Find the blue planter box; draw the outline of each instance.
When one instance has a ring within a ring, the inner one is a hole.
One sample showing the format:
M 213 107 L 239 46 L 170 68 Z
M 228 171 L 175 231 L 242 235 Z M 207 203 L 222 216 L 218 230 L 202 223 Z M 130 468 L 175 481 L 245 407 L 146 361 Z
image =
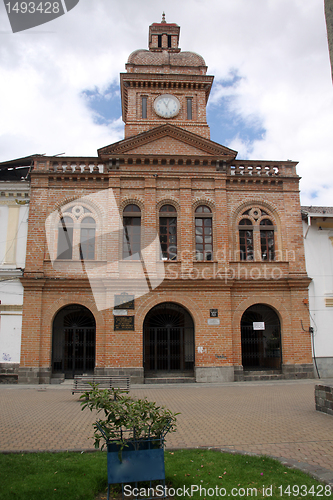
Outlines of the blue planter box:
M 109 500 L 110 485 L 113 484 L 121 483 L 123 488 L 124 484 L 133 483 L 137 483 L 143 481 L 153 481 L 157 480 L 165 483 L 164 448 L 164 439 L 155 439 L 148 438 L 139 440 L 131 440 L 127 441 L 127 446 L 120 452 L 118 444 L 110 442 L 107 445 L 107 462 L 108 484 L 108 500 Z
M 108 484 L 138 482 L 142 481 L 165 480 L 164 454 L 164 448 L 154 449 L 149 449 L 129 450 L 125 448 L 121 454 L 121 462 L 120 460 L 118 451 L 108 451 L 107 458 Z

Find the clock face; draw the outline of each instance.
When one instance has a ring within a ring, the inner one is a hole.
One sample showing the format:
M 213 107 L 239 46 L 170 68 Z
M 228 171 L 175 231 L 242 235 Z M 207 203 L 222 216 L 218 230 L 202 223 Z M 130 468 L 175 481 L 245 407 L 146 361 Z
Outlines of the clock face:
M 156 98 L 154 102 L 154 109 L 156 113 L 160 116 L 164 118 L 171 118 L 175 116 L 179 113 L 180 105 L 179 100 L 175 96 L 168 94 L 163 94 Z

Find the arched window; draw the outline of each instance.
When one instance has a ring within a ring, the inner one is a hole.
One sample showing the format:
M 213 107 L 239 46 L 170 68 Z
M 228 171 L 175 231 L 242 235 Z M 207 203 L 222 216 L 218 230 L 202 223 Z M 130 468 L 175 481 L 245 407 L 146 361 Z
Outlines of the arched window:
M 211 261 L 213 258 L 213 244 L 212 221 L 212 215 L 211 210 L 208 206 L 200 205 L 195 211 L 195 240 L 196 256 L 196 260 L 201 261 Z
M 66 216 L 60 218 L 58 225 L 58 238 L 57 255 L 57 259 L 72 259 L 73 251 L 73 233 L 74 223 L 71 217 Z
M 253 247 L 253 232 L 252 223 L 250 219 L 244 218 L 239 223 L 239 234 L 240 256 L 240 260 L 244 260 L 249 261 L 253 260 L 254 256 Z
M 140 256 L 141 250 L 141 209 L 136 205 L 132 204 L 126 206 L 123 212 L 123 259 L 139 260 L 142 257 Z
M 177 260 L 177 213 L 175 208 L 171 205 L 163 205 L 160 210 L 159 217 L 159 227 L 160 241 L 162 256 L 162 260 Z
M 276 226 L 274 225 L 273 218 L 270 214 L 258 207 L 252 207 L 254 208 L 249 208 L 242 213 L 241 218 L 238 224 L 240 260 L 247 261 L 254 261 L 258 260 L 265 261 L 271 261 L 275 260 L 275 234 Z
M 95 260 L 95 238 L 96 224 L 95 220 L 91 217 L 86 217 L 81 221 L 80 242 L 80 258 L 84 260 Z
M 274 261 L 275 257 L 275 252 L 274 231 L 273 222 L 269 219 L 262 219 L 260 222 L 260 230 L 261 252 L 261 256 L 262 260 Z

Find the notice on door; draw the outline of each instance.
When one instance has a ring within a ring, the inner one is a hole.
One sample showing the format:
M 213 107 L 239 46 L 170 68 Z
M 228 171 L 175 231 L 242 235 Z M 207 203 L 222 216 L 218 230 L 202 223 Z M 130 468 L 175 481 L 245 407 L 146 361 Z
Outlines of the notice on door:
M 253 322 L 253 330 L 265 330 L 265 323 L 263 322 Z

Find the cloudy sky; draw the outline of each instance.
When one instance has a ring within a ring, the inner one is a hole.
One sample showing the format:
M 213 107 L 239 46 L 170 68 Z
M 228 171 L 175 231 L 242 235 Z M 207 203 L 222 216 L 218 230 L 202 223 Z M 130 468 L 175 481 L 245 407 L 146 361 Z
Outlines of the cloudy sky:
M 148 28 L 151 23 L 160 21 L 164 9 L 167 21 L 181 25 L 180 48 L 202 54 L 208 66 L 208 74 L 216 75 L 208 107 L 208 120 L 213 140 L 238 151 L 238 159 L 299 160 L 298 172 L 301 177 L 302 204 L 333 205 L 333 91 L 326 36 L 323 0 L 80 0 L 77 6 L 63 16 L 39 27 L 12 34 L 4 3 L 0 3 L 0 162 L 36 153 L 76 155 L 96 155 L 97 149 L 123 138 L 118 74 L 125 71 L 125 64 L 130 53 L 139 48 L 147 48 Z

